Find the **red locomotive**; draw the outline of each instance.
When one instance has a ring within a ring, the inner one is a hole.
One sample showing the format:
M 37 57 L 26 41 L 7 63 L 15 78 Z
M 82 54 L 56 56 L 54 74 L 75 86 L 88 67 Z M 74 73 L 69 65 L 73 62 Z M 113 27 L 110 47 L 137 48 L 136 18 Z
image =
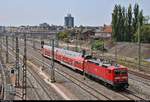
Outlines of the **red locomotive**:
M 129 84 L 128 83 L 128 69 L 125 67 L 121 65 L 117 64 L 113 64 L 107 61 L 106 61 L 99 59 L 95 59 L 90 56 L 84 56 L 84 54 L 76 52 L 55 47 L 54 50 L 54 59 L 67 66 L 73 69 L 83 71 L 81 72 L 85 71 L 85 73 L 92 76 L 97 79 L 99 79 L 104 82 L 114 87 L 115 88 L 124 88 L 122 89 L 128 88 Z M 51 58 L 52 54 L 52 48 L 51 46 L 43 45 L 42 48 L 42 55 L 46 57 Z

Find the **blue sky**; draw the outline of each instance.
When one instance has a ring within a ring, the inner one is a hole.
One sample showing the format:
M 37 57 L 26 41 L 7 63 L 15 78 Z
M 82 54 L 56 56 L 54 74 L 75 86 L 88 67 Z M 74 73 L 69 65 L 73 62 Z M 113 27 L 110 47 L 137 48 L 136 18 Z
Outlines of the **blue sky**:
M 150 5 L 150 0 L 1 0 L 0 5 L 0 25 L 5 26 L 10 26 L 31 25 L 37 25 L 41 23 L 46 22 L 51 25 L 51 24 L 58 25 L 64 25 L 64 16 L 68 15 L 67 14 L 67 13 L 71 13 L 75 18 L 75 25 L 80 26 L 78 25 L 82 25 L 99 26 L 104 24 L 110 24 L 111 22 L 111 15 L 113 8 L 115 4 L 120 4 L 123 6 L 127 7 L 130 2 L 133 6 L 136 2 L 140 5 L 140 9 L 143 9 L 144 15 L 150 15 L 150 8 L 149 3 Z

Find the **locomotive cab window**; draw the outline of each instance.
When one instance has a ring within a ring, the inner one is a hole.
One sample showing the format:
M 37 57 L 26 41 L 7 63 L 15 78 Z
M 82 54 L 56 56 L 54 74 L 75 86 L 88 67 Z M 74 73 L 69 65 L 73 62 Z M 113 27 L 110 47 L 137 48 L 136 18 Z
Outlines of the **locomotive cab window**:
M 108 68 L 108 66 L 103 64 L 102 67 L 107 68 Z
M 114 71 L 116 75 L 120 74 L 120 70 L 116 70 Z
M 99 65 L 99 63 L 91 61 L 87 61 L 90 63 L 97 65 Z
M 125 70 L 116 70 L 114 71 L 116 75 L 121 74 L 122 74 L 126 75 L 127 73 L 127 71 Z
M 93 64 L 99 65 L 99 63 L 95 63 Z
M 127 71 L 126 70 L 122 70 L 121 73 L 122 74 L 127 74 Z
M 92 59 L 92 56 L 90 55 L 85 55 L 85 59 Z

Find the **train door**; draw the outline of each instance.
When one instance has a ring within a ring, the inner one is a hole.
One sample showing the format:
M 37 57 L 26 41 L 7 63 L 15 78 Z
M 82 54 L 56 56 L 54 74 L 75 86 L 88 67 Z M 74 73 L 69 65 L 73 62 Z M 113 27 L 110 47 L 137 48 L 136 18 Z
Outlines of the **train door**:
M 83 67 L 82 62 L 75 60 L 74 62 L 74 66 L 79 70 L 83 71 L 82 65 Z

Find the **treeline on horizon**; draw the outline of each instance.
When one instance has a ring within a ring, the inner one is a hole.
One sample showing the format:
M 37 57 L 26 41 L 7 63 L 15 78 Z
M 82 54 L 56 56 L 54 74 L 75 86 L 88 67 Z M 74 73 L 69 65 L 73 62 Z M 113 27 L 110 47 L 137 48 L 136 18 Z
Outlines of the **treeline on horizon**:
M 140 10 L 139 7 L 139 5 L 137 4 L 135 4 L 132 10 L 132 6 L 133 5 L 129 4 L 128 8 L 123 7 L 120 5 L 115 5 L 112 15 L 112 35 L 114 40 L 117 41 L 133 42 L 137 42 L 138 40 L 138 25 L 139 27 L 138 21 L 140 24 L 140 40 L 141 42 L 150 43 L 150 25 L 148 24 L 144 24 L 144 21 L 143 10 Z

